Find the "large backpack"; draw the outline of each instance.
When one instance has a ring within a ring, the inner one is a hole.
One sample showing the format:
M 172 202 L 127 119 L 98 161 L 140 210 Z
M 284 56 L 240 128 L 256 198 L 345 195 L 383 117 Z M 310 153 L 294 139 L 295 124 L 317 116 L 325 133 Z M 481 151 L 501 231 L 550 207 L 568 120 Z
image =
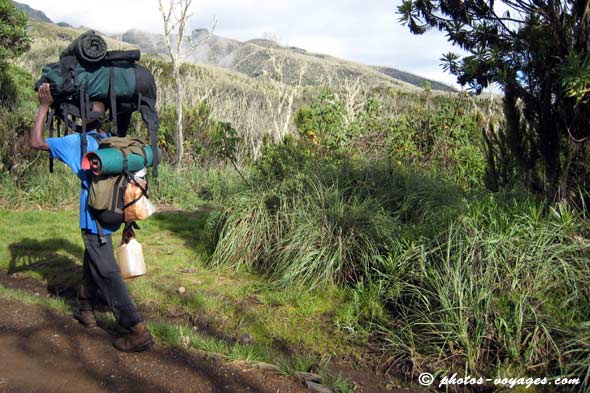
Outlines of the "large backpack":
M 51 138 L 56 129 L 59 136 L 72 130 L 82 132 L 81 145 L 82 155 L 86 154 L 86 133 L 89 127 L 96 126 L 97 122 L 103 120 L 99 115 L 91 111 L 93 101 L 100 101 L 108 103 L 109 116 L 113 126 L 113 134 L 120 137 L 126 136 L 133 111 L 139 111 L 148 129 L 154 157 L 153 174 L 157 177 L 157 166 L 160 160 L 157 144 L 157 132 L 160 125 L 156 109 L 157 91 L 154 78 L 150 71 L 136 63 L 140 58 L 139 50 L 127 51 L 108 51 L 105 41 L 92 30 L 79 37 L 61 53 L 59 62 L 46 65 L 43 69 L 41 77 L 35 87 L 37 91 L 43 83 L 49 83 L 54 102 L 46 124 Z M 49 168 L 53 171 L 53 161 Z
M 98 167 L 92 168 L 91 161 L 100 160 L 101 152 L 108 152 L 102 157 L 105 162 L 100 165 L 99 173 L 93 173 L 89 188 L 88 205 L 97 221 L 99 234 L 102 238 L 102 226 L 134 223 L 135 221 L 147 218 L 154 211 L 148 200 L 148 184 L 145 176 L 138 176 L 136 172 L 143 171 L 153 163 L 153 155 L 144 142 L 138 139 L 112 137 L 103 139 L 97 138 L 99 150 L 85 154 L 82 164 L 82 168 L 96 171 Z

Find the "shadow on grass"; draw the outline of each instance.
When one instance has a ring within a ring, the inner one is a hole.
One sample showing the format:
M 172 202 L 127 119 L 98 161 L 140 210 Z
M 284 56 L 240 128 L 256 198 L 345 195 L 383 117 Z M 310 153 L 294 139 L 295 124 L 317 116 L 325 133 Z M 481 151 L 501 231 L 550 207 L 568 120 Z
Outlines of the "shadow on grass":
M 161 230 L 166 230 L 183 239 L 187 247 L 193 249 L 209 245 L 209 235 L 206 231 L 206 227 L 208 215 L 213 209 L 209 207 L 205 207 L 194 211 L 165 211 L 159 212 L 153 215 L 153 219 L 156 227 Z
M 249 334 L 241 335 L 233 334 L 221 326 L 215 315 L 209 315 L 195 308 L 195 303 L 198 303 L 202 292 L 196 289 L 197 293 L 179 295 L 175 287 L 170 287 L 163 283 L 154 285 L 158 292 L 165 295 L 169 299 L 177 299 L 178 305 L 164 315 L 158 315 L 162 311 L 146 308 L 142 309 L 142 313 L 155 320 L 162 317 L 170 322 L 194 328 L 206 337 L 213 339 L 230 347 L 235 345 L 239 346 L 243 344 L 244 337 Z M 167 230 L 184 241 L 187 248 L 194 250 L 199 250 L 208 257 L 212 253 L 211 235 L 208 231 L 207 222 L 209 214 L 214 210 L 210 206 L 193 211 L 165 211 L 157 213 L 153 216 L 156 227 L 161 230 Z M 297 351 L 279 338 L 275 338 L 271 329 L 258 327 L 258 330 L 266 329 L 265 337 L 273 337 L 272 352 L 282 358 L 297 357 Z M 253 295 L 244 295 L 244 299 L 238 302 L 234 311 L 237 319 L 241 321 L 254 318 L 249 309 L 258 303 Z
M 11 256 L 7 273 L 11 275 L 15 273 L 30 271 L 40 274 L 47 284 L 47 291 L 54 296 L 63 298 L 68 304 L 73 304 L 76 298 L 77 288 L 82 277 L 82 267 L 79 262 L 84 252 L 82 247 L 63 239 L 55 239 L 39 240 L 26 238 L 9 246 L 9 251 Z

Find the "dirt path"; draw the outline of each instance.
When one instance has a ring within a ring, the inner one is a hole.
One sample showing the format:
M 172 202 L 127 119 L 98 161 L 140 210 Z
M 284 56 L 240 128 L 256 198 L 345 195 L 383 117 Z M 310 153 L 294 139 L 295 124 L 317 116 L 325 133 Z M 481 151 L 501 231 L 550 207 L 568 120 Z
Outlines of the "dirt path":
M 69 318 L 42 307 L 0 298 L 0 392 L 32 392 L 53 393 L 74 392 L 78 393 L 111 392 L 221 392 L 299 393 L 308 391 L 290 378 L 278 375 L 266 370 L 254 369 L 250 366 L 202 358 L 179 349 L 159 346 L 147 353 L 133 354 L 119 353 L 111 344 L 112 336 L 100 329 L 87 330 Z

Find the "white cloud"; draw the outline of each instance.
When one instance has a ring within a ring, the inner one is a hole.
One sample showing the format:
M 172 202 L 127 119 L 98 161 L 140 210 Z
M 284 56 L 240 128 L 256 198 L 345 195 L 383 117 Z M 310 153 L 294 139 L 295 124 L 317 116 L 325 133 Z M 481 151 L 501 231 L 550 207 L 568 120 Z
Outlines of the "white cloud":
M 123 31 L 133 28 L 140 28 L 147 31 L 158 31 L 162 28 L 156 1 L 128 0 L 123 1 L 119 0 L 86 1 L 66 0 L 20 0 L 36 9 L 43 11 L 51 19 L 55 22 L 66 22 L 76 26 L 81 25 L 94 28 L 107 33 L 114 33 Z M 148 3 L 153 3 L 153 7 L 148 6 Z
M 260 38 L 267 32 L 276 35 L 283 42 L 306 49 L 372 65 L 392 67 L 454 84 L 455 78 L 443 73 L 439 65 L 441 54 L 452 49 L 440 32 L 431 32 L 418 37 L 410 34 L 407 28 L 399 24 L 396 10 L 401 0 L 374 0 L 361 2 L 357 0 L 194 0 L 192 27 L 210 27 L 214 16 L 218 21 L 216 34 L 240 40 Z M 161 31 L 161 22 L 156 0 L 110 0 L 92 1 L 70 0 L 20 0 L 36 9 L 42 10 L 55 22 L 65 21 L 75 26 L 84 25 L 108 33 L 122 32 L 134 28 L 157 33 Z

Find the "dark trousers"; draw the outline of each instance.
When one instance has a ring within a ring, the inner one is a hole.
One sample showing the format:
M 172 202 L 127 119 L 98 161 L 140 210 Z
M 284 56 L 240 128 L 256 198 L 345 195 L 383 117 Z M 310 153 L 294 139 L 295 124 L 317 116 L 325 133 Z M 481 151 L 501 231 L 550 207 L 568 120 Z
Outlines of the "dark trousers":
M 83 282 L 79 294 L 80 310 L 91 310 L 99 294 L 103 297 L 119 324 L 126 329 L 142 321 L 142 317 L 129 295 L 125 283 L 120 274 L 119 266 L 115 261 L 111 235 L 102 236 L 105 242 L 101 244 L 98 235 L 82 230 L 82 235 L 85 245 L 85 249 L 83 265 Z

